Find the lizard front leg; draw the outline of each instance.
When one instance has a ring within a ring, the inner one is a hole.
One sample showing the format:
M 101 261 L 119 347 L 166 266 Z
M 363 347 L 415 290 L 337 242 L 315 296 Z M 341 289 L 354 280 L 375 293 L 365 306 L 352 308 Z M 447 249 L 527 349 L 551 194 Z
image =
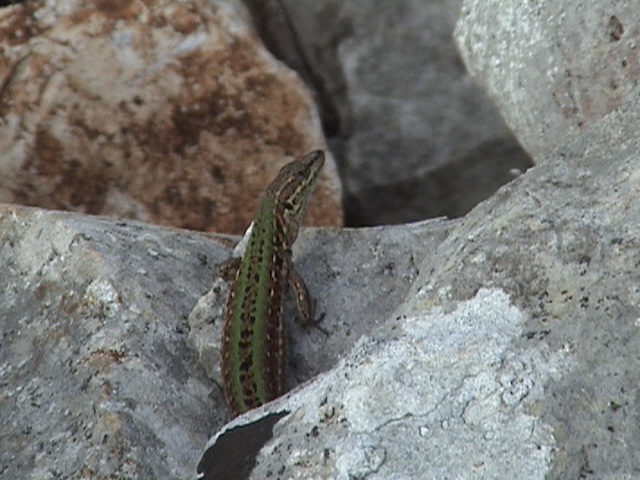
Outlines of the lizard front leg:
M 316 319 L 314 318 L 315 310 L 315 302 L 312 301 L 305 283 L 303 279 L 292 266 L 289 270 L 288 282 L 291 289 L 293 291 L 299 316 L 295 320 L 304 327 L 311 327 L 316 328 L 328 336 L 328 332 L 318 324 L 324 319 L 325 314 L 323 313 Z

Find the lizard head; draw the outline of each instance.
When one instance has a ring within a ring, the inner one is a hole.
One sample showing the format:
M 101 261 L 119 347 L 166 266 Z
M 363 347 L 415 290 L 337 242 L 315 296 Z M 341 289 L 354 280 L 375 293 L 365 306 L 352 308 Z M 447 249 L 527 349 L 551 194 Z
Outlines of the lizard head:
M 269 187 L 268 192 L 275 201 L 278 209 L 282 214 L 283 225 L 289 242 L 293 243 L 297 236 L 299 223 L 304 215 L 306 206 L 315 188 L 315 184 L 324 163 L 325 156 L 323 150 L 314 150 L 301 158 L 283 166 L 278 175 Z

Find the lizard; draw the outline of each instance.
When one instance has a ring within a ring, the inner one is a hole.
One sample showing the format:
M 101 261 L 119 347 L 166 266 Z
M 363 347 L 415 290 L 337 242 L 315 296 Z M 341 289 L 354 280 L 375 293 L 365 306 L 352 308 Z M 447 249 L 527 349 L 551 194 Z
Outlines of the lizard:
M 228 406 L 235 416 L 275 399 L 283 393 L 286 375 L 286 337 L 283 317 L 284 301 L 289 285 L 294 291 L 299 314 L 299 322 L 304 325 L 316 325 L 322 318 L 314 321 L 314 307 L 304 281 L 292 266 L 292 245 L 297 238 L 300 224 L 307 204 L 324 163 L 324 153 L 320 150 L 316 150 L 283 166 L 276 177 L 267 189 L 253 223 L 244 238 L 248 238 L 243 257 L 234 261 L 236 271 L 226 305 L 222 343 L 222 360 L 223 388 Z

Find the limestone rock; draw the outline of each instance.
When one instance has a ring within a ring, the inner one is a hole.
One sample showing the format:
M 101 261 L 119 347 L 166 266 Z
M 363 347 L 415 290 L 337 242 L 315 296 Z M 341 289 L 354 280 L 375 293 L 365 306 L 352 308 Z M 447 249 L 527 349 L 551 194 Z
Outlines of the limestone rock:
M 4 205 L 0 206 L 0 307 L 2 347 L 0 351 L 0 422 L 4 427 L 0 440 L 0 470 L 2 478 L 184 478 L 193 471 L 200 447 L 224 416 L 212 410 L 208 397 L 212 388 L 187 345 L 187 315 L 199 295 L 207 290 L 213 264 L 227 249 L 198 234 L 163 229 L 147 225 Z
M 235 420 L 228 427 L 252 434 L 262 421 L 283 413 L 259 453 L 251 457 L 251 478 L 263 478 L 271 471 L 278 471 L 280 479 L 422 478 L 565 479 L 590 474 L 595 478 L 633 478 L 639 466 L 633 445 L 640 443 L 640 427 L 633 420 L 639 416 L 640 329 L 638 324 L 640 244 L 640 140 L 626 137 L 617 151 L 587 143 L 601 138 L 612 126 L 595 124 L 580 142 L 567 147 L 565 155 L 527 172 L 452 226 L 445 241 L 423 252 L 418 275 L 405 302 L 383 324 L 364 335 L 338 366 L 287 396 Z M 207 479 L 215 477 L 217 464 L 210 464 L 227 432 L 226 428 L 213 437 L 199 465 Z M 617 117 L 622 124 L 638 118 L 636 111 Z
M 582 130 L 622 106 L 632 104 L 638 109 L 639 76 L 640 72 L 637 52 L 639 9 L 634 1 L 585 3 L 569 1 L 514 2 L 466 0 L 456 30 L 456 39 L 468 69 L 494 100 L 521 143 L 537 162 L 542 161 L 555 150 L 578 136 Z
M 166 229 L 134 222 L 34 209 L 0 204 L 0 315 L 2 319 L 0 353 L 0 471 L 2 478 L 88 478 L 193 479 L 202 450 L 209 436 L 224 425 L 229 416 L 215 374 L 222 308 L 226 299 L 217 280 L 219 264 L 228 258 L 231 249 L 204 234 Z M 426 244 L 433 247 L 445 237 L 448 224 L 436 221 L 413 226 L 401 234 L 389 229 L 339 231 L 302 230 L 293 257 L 324 317 L 323 326 L 331 332 L 328 337 L 317 331 L 304 331 L 289 317 L 290 388 L 334 366 L 360 336 L 385 320 L 398 304 L 416 276 L 415 258 Z M 202 297 L 213 285 L 219 296 Z M 206 298 L 217 299 L 207 311 Z M 363 240 L 372 248 L 360 248 Z

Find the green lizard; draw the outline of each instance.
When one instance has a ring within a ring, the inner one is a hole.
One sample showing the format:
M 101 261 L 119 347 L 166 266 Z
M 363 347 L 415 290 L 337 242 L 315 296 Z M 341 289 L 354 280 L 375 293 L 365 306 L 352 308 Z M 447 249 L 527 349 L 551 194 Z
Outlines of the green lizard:
M 324 152 L 316 150 L 284 166 L 267 190 L 250 231 L 245 251 L 240 261 L 227 302 L 222 345 L 222 367 L 225 398 L 234 416 L 257 407 L 283 394 L 286 372 L 286 338 L 283 319 L 284 300 L 289 284 L 294 290 L 301 323 L 313 324 L 314 309 L 304 282 L 292 267 L 291 246 L 296 239 L 306 205 L 314 189 L 316 181 L 324 163 Z

